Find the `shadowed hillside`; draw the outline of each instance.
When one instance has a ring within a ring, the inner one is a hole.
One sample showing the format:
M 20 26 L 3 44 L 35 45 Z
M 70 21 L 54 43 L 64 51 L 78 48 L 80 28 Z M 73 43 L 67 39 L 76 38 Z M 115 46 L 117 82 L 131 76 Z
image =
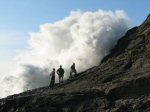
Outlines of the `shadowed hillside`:
M 70 80 L 66 80 L 62 86 L 55 85 L 55 90 L 51 90 L 46 87 L 30 90 L 20 94 L 9 96 L 6 98 L 0 100 L 0 112 L 150 112 L 150 14 L 147 19 L 139 27 L 135 27 L 129 30 L 118 42 L 114 49 L 112 49 L 110 54 L 104 58 L 99 66 L 96 66 L 78 74 L 74 79 Z

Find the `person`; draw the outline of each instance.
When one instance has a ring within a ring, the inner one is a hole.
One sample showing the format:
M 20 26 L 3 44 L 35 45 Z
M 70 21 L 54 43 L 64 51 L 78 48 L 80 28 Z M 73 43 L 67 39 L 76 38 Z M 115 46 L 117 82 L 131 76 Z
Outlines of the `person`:
M 54 88 L 55 80 L 55 68 L 52 69 L 54 70 L 50 73 L 51 81 L 49 86 L 52 90 Z
M 70 70 L 71 68 L 70 73 L 70 78 L 72 78 L 72 76 L 73 72 L 76 76 L 77 74 L 77 72 L 75 67 L 75 63 L 74 62 L 72 66 L 71 64 L 71 66 Z
M 60 67 L 57 71 L 57 73 L 59 77 L 59 86 L 62 80 L 63 83 L 64 72 L 65 72 L 63 68 L 62 69 L 62 65 L 60 65 Z

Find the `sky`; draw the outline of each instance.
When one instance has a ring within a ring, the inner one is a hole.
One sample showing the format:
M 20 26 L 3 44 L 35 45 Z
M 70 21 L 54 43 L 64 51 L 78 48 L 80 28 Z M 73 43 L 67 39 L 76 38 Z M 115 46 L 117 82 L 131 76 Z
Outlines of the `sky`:
M 118 9 L 124 10 L 128 16 L 131 20 L 132 24 L 132 26 L 136 26 L 141 24 L 145 19 L 150 12 L 150 0 L 87 0 L 54 0 L 4 0 L 0 0 L 0 63 L 0 74 L 2 74 L 6 72 L 10 69 L 11 69 L 13 65 L 11 65 L 11 63 L 14 57 L 22 50 L 26 49 L 28 42 L 29 38 L 29 33 L 32 32 L 38 32 L 41 24 L 50 23 L 60 20 L 69 15 L 71 11 L 81 10 L 82 11 L 96 11 L 100 9 L 105 10 L 109 10 L 114 11 Z

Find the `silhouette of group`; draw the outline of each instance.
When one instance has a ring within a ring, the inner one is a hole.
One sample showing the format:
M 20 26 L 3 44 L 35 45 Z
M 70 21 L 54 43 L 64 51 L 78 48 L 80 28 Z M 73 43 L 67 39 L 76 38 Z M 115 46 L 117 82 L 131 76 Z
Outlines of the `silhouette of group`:
M 64 70 L 62 67 L 62 66 L 61 64 L 59 68 L 58 68 L 56 73 L 58 74 L 59 80 L 59 86 L 62 82 L 63 84 L 63 79 L 65 71 Z M 52 89 L 54 88 L 55 80 L 55 68 L 53 68 L 52 72 L 50 74 L 51 79 L 49 87 Z M 73 72 L 76 76 L 77 74 L 77 72 L 75 67 L 75 63 L 73 63 L 70 68 L 70 77 L 72 80 L 73 76 Z

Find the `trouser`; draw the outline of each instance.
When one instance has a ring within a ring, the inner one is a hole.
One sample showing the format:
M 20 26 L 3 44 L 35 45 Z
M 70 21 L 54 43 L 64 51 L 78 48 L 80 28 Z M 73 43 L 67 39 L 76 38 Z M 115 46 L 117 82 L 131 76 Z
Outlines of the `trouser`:
M 61 81 L 61 79 L 63 83 L 63 76 L 65 76 L 61 74 L 60 76 L 59 74 L 59 85 Z
M 51 80 L 50 84 L 50 88 L 53 89 L 55 82 L 55 77 L 52 77 Z

